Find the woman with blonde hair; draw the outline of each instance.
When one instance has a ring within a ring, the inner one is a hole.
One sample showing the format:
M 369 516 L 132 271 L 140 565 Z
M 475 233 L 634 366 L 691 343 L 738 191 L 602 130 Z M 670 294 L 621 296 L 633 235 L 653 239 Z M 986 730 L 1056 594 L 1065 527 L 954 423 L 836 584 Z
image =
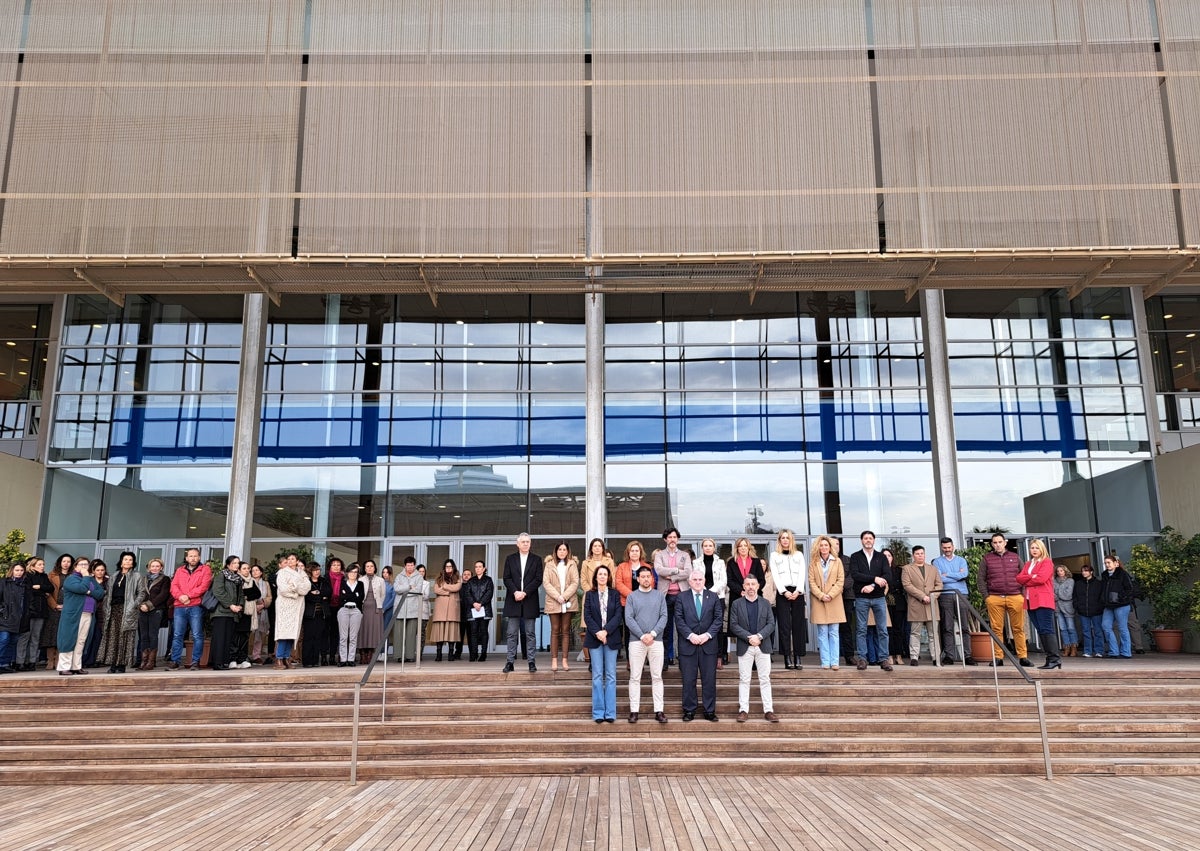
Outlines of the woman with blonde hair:
M 544 558 L 543 586 L 545 594 L 544 612 L 549 616 L 551 623 L 550 651 L 552 672 L 558 670 L 560 652 L 562 657 L 562 670 L 569 671 L 568 655 L 570 644 L 570 624 L 576 608 L 576 597 L 580 584 L 580 574 L 578 564 L 567 543 L 563 540 L 555 548 L 554 553 Z
M 774 578 L 776 594 L 776 610 L 779 628 L 779 648 L 783 655 L 785 669 L 802 670 L 802 659 L 806 652 L 807 625 L 806 610 L 807 568 L 791 529 L 783 529 L 778 533 L 774 552 L 770 553 L 769 567 Z
M 840 653 L 840 625 L 846 621 L 845 608 L 842 601 L 842 596 L 845 580 L 844 568 L 836 551 L 835 543 L 829 536 L 821 535 L 814 540 L 809 562 L 808 579 L 811 597 L 810 616 L 816 628 L 821 667 L 827 670 L 838 670 Z
M 1035 539 L 1029 545 L 1030 558 L 1017 575 L 1017 582 L 1025 589 L 1025 605 L 1046 654 L 1046 661 L 1039 669 L 1050 669 L 1061 668 L 1061 661 L 1058 638 L 1055 631 L 1055 596 L 1053 588 L 1054 566 L 1043 540 Z

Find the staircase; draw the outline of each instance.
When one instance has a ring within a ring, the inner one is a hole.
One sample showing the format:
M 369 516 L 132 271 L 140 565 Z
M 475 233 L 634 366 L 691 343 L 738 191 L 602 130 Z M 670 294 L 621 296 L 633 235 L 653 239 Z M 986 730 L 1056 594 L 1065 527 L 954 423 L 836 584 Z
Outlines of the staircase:
M 1004 720 L 998 720 L 991 669 L 898 668 L 896 672 L 774 671 L 775 725 L 764 721 L 753 684 L 750 722 L 736 724 L 737 680 L 733 665 L 718 673 L 718 723 L 680 721 L 678 669 L 666 674 L 667 725 L 654 722 L 646 674 L 640 723 L 626 723 L 626 685 L 618 681 L 618 723 L 597 725 L 590 720 L 590 677 L 585 671 L 500 674 L 493 664 L 425 664 L 423 671 L 389 669 L 387 723 L 380 723 L 381 673 L 363 690 L 358 775 L 360 779 L 552 774 L 621 775 L 689 774 L 862 775 L 1041 775 L 1044 768 L 1033 690 L 1009 671 L 1000 673 Z M 0 677 L 0 784 L 234 781 L 304 779 L 349 780 L 354 684 L 363 671 L 331 668 L 299 671 L 162 672 L 63 678 L 44 673 Z M 1055 774 L 1200 774 L 1200 666 L 1105 669 L 1100 663 L 1052 673 L 1042 679 Z

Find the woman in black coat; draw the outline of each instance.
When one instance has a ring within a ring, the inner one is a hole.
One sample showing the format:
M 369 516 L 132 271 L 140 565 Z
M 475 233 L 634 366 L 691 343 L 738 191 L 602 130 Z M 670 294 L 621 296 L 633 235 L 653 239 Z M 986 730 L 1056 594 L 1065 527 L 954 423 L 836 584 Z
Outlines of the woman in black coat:
M 302 667 L 317 667 L 323 663 L 329 630 L 333 624 L 333 616 L 330 604 L 332 597 L 332 586 L 328 578 L 322 576 L 320 565 L 309 566 L 310 591 L 305 596 L 302 623 Z
M 463 586 L 462 594 L 463 606 L 467 612 L 469 656 L 471 662 L 485 662 L 487 657 L 488 630 L 493 614 L 492 602 L 495 594 L 495 585 L 493 579 L 486 574 L 486 567 L 482 561 L 477 561 L 474 566 L 473 574 Z M 475 612 L 482 613 L 475 616 Z
M 1073 593 L 1074 610 L 1080 618 L 1082 627 L 1083 653 L 1084 657 L 1099 657 L 1104 655 L 1105 641 L 1102 625 L 1104 606 L 1101 594 L 1101 581 L 1089 563 L 1082 566 L 1080 577 L 1076 578 Z

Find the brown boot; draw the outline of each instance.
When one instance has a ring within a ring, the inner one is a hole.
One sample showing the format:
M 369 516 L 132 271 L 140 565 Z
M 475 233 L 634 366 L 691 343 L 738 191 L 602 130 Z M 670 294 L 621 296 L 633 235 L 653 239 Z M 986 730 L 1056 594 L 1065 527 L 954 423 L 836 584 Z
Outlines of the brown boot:
M 274 668 L 282 671 L 286 667 L 283 659 L 276 657 L 274 661 Z
M 147 652 L 147 657 L 144 670 L 148 671 L 152 671 L 155 669 L 157 662 L 157 650 L 152 649 Z

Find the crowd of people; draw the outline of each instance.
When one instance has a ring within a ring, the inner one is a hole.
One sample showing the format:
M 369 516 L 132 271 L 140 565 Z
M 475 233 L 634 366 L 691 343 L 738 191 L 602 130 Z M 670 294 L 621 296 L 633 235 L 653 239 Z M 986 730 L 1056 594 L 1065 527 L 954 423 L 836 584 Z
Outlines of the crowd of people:
M 929 561 L 919 544 L 904 565 L 867 530 L 860 535 L 860 549 L 843 560 L 836 537 L 817 535 L 806 559 L 792 531 L 782 530 L 765 558 L 745 536 L 735 541 L 728 562 L 719 556 L 714 539 L 701 540 L 698 555 L 679 545 L 679 530 L 667 528 L 654 552 L 631 540 L 616 560 L 601 538 L 591 540 L 582 562 L 563 541 L 545 558 L 533 554 L 531 536 L 521 533 L 503 566 L 506 672 L 514 671 L 518 655 L 536 673 L 536 623 L 544 614 L 550 622 L 550 670 L 570 670 L 572 635 L 582 631 L 582 656 L 593 678 L 593 717 L 599 724 L 616 720 L 617 659 L 624 654 L 629 678 L 629 721 L 638 721 L 643 670 L 649 666 L 654 718 L 664 724 L 662 671 L 678 665 L 683 683 L 683 718 L 715 718 L 715 671 L 730 663 L 730 647 L 739 670 L 739 721 L 748 718 L 751 677 L 756 671 L 764 717 L 775 720 L 770 681 L 772 655 L 778 653 L 786 670 L 802 670 L 811 621 L 821 669 L 918 666 L 925 646 L 934 664 L 977 664 L 962 640 L 967 631 L 968 565 L 949 538 L 939 540 L 940 555 Z M 278 668 L 359 665 L 385 646 L 397 661 L 414 662 L 430 644 L 437 660 L 486 662 L 497 589 L 482 560 L 465 573 L 449 558 L 432 580 L 411 555 L 397 568 L 330 558 L 325 568 L 288 554 L 269 578 L 260 566 L 231 555 L 215 570 L 192 547 L 169 578 L 157 557 L 140 568 L 133 552 L 122 552 L 113 571 L 101 560 L 61 555 L 49 572 L 37 557 L 15 566 L 0 583 L 0 674 L 46 667 L 67 677 L 99 667 L 114 673 L 157 668 L 160 628 L 169 628 L 167 670 L 200 668 L 208 633 L 208 666 L 221 671 L 263 663 Z M 1079 576 L 1051 560 L 1044 541 L 1032 540 L 1025 562 L 998 533 L 979 566 L 977 581 L 993 631 L 1008 636 L 1019 664 L 1029 665 L 1025 622 L 1035 629 L 1046 656 L 1042 669 L 1061 668 L 1063 656 L 1131 657 L 1138 630 L 1130 626 L 1135 583 L 1112 554 L 1098 576 L 1086 563 Z M 1004 665 L 1003 651 L 994 644 L 990 665 Z M 388 611 L 395 619 L 384 635 Z

